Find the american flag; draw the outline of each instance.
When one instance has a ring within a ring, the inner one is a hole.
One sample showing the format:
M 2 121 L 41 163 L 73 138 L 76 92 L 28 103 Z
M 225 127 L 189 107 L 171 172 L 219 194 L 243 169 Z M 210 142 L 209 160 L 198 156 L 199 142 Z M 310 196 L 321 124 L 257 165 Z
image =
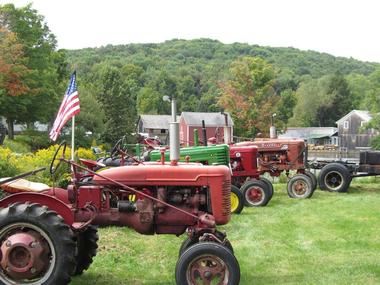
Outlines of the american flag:
M 80 112 L 80 107 L 78 94 L 76 82 L 76 72 L 74 71 L 70 78 L 70 82 L 67 89 L 62 102 L 59 109 L 57 116 L 54 122 L 53 127 L 50 133 L 50 140 L 56 141 L 61 132 L 62 128 L 66 123 L 69 120 L 74 116 Z

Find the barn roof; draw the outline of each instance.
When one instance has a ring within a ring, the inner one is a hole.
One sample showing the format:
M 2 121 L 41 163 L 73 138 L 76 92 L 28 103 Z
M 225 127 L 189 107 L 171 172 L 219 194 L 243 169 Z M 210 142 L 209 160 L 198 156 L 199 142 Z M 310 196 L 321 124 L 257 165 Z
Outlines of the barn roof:
M 225 125 L 225 117 L 222 113 L 218 112 L 219 113 L 199 112 L 182 112 L 181 116 L 185 121 L 188 125 L 197 126 L 202 126 L 202 120 L 206 121 L 205 122 L 206 127 L 209 126 L 215 127 L 220 127 Z M 228 117 L 228 126 L 232 126 L 234 125 L 232 120 L 229 114 L 227 113 L 226 113 Z
M 293 127 L 289 127 L 291 128 L 287 128 L 286 132 L 283 134 L 279 135 L 279 138 L 294 138 L 311 139 L 315 139 L 319 138 L 330 137 L 336 135 L 337 135 L 338 129 L 334 127 L 307 127 L 303 128 Z
M 367 122 L 371 120 L 372 118 L 372 117 L 369 112 L 370 111 L 362 110 L 353 110 L 347 114 L 343 117 L 337 121 L 336 120 L 336 124 L 339 124 L 345 121 L 354 114 L 358 115 L 363 121 Z
M 140 121 L 144 122 L 143 123 L 144 128 L 155 129 L 169 129 L 170 121 L 171 123 L 172 119 L 171 115 L 140 115 L 139 120 Z M 179 121 L 179 116 L 177 116 L 177 121 Z

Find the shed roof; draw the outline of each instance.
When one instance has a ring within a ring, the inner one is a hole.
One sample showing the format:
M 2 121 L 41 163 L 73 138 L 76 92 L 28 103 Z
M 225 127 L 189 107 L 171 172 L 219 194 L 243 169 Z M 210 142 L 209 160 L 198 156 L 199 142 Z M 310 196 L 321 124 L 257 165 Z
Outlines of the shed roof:
M 367 122 L 371 120 L 372 118 L 371 113 L 370 115 L 369 111 L 363 110 L 353 110 L 347 114 L 343 117 L 337 121 L 336 120 L 336 124 L 339 124 L 345 121 L 354 114 L 358 115 L 363 121 Z
M 172 121 L 172 117 L 169 115 L 140 115 L 139 120 L 140 121 L 144 122 L 143 123 L 144 128 L 155 129 L 169 129 L 170 123 Z M 179 121 L 179 116 L 177 116 L 177 121 Z
M 336 135 L 337 135 L 338 129 L 334 127 L 307 127 L 303 128 L 292 127 L 288 128 L 284 134 L 279 135 L 279 138 L 294 138 L 311 139 L 315 139 L 319 138 L 330 137 Z
M 202 126 L 202 120 L 206 121 L 205 122 L 206 127 L 208 126 L 217 127 L 221 127 L 225 125 L 225 117 L 222 113 L 218 112 L 219 113 L 201 112 L 182 112 L 181 116 L 185 121 L 188 125 L 198 126 Z M 234 125 L 229 113 L 225 112 L 226 115 L 227 113 L 228 119 L 228 126 L 232 126 Z

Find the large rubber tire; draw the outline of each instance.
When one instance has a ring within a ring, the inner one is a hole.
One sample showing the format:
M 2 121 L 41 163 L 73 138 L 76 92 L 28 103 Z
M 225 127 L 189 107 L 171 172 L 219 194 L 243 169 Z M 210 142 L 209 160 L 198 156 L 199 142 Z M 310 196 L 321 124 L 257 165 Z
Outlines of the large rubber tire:
M 191 246 L 200 242 L 199 241 L 198 239 L 190 239 L 188 236 L 182 243 L 180 248 L 179 251 L 179 257 Z M 222 246 L 223 246 L 229 250 L 233 253 L 234 253 L 234 251 L 232 245 L 229 240 L 226 240 L 225 244 L 221 245 Z M 216 232 L 216 235 L 218 235 L 218 232 Z
M 210 242 L 201 242 L 203 243 L 198 243 L 190 247 L 182 254 L 177 262 L 175 273 L 177 285 L 215 284 L 238 285 L 240 281 L 240 268 L 237 260 L 231 251 L 216 243 Z
M 274 190 L 273 185 L 271 181 L 268 179 L 264 177 L 260 177 L 259 180 L 265 183 L 266 185 L 267 183 L 268 188 L 270 191 L 270 199 L 268 200 L 271 200 L 272 196 L 273 198 Z
M 245 205 L 249 207 L 259 207 L 266 206 L 270 200 L 271 196 L 271 192 L 269 188 L 265 182 L 258 180 L 250 180 L 245 183 L 242 186 L 240 190 L 243 194 L 245 202 Z
M 318 185 L 317 178 L 315 174 L 308 170 L 305 170 L 305 175 L 309 177 L 310 178 L 312 183 L 312 187 L 313 191 L 315 191 Z
M 234 214 L 240 214 L 242 211 L 244 207 L 244 197 L 242 193 L 239 189 L 239 188 L 234 185 L 232 185 L 231 188 L 231 213 Z
M 76 269 L 74 275 L 81 275 L 84 271 L 88 269 L 93 261 L 93 259 L 96 255 L 98 246 L 97 243 L 99 239 L 97 230 L 97 226 L 89 225 L 86 230 L 82 232 L 77 235 L 77 254 L 76 258 L 77 264 Z
M 5 268 L 1 268 L 0 273 L 0 283 L 8 285 L 12 284 L 45 285 L 65 285 L 69 283 L 76 266 L 75 257 L 76 245 L 73 232 L 70 228 L 56 212 L 49 210 L 46 206 L 42 206 L 38 204 L 26 204 L 16 203 L 0 210 L 0 245 L 3 255 L 1 267 L 6 266 L 8 268 L 14 266 L 16 270 L 7 272 Z M 15 277 L 13 273 L 17 271 L 21 268 L 24 275 Z M 15 264 L 12 258 L 12 253 L 16 253 L 13 257 L 18 261 Z M 5 258 L 4 256 L 8 256 L 7 260 L 7 264 L 3 264 Z M 35 241 L 30 243 L 28 242 L 35 237 Z M 20 261 L 20 256 L 24 259 Z M 11 243 L 11 249 L 8 248 Z M 40 265 L 45 263 L 44 267 Z
M 288 182 L 287 186 L 287 190 L 289 197 L 294 198 L 302 198 L 300 199 L 310 198 L 313 194 L 314 192 L 312 188 L 312 182 L 310 178 L 307 175 L 303 174 L 297 174 L 291 178 Z
M 349 186 L 352 179 L 350 172 L 347 167 L 339 163 L 329 163 L 322 168 L 319 175 L 318 180 L 319 185 L 321 189 L 327 190 L 331 192 L 347 192 Z

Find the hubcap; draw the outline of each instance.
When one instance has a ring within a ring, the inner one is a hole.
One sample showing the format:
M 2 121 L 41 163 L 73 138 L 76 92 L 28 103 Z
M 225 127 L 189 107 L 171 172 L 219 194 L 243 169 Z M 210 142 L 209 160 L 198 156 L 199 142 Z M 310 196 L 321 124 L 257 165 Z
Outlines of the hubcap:
M 293 185 L 293 190 L 296 195 L 300 196 L 304 195 L 307 191 L 308 190 L 308 186 L 307 183 L 301 180 L 297 180 Z
M 343 176 L 338 172 L 333 171 L 328 173 L 327 174 L 325 177 L 325 184 L 330 190 L 334 191 L 338 190 L 341 186 L 343 182 Z
M 187 271 L 187 278 L 188 284 L 200 285 L 207 284 L 223 285 L 227 283 L 229 276 L 229 272 L 228 268 L 223 260 L 217 256 L 211 254 L 202 255 L 197 257 L 190 262 Z
M 251 188 L 247 190 L 245 195 L 248 202 L 252 204 L 257 204 L 261 202 L 264 198 L 265 196 L 263 189 L 259 188 L 261 187 L 255 186 L 257 187 L 251 187 Z
M 52 243 L 49 237 L 36 226 L 27 224 L 14 224 L 3 228 L 0 232 L 0 263 L 1 267 L 0 274 L 0 281 L 8 281 L 4 284 L 40 284 L 47 280 L 53 270 L 55 258 L 54 248 L 52 247 Z

